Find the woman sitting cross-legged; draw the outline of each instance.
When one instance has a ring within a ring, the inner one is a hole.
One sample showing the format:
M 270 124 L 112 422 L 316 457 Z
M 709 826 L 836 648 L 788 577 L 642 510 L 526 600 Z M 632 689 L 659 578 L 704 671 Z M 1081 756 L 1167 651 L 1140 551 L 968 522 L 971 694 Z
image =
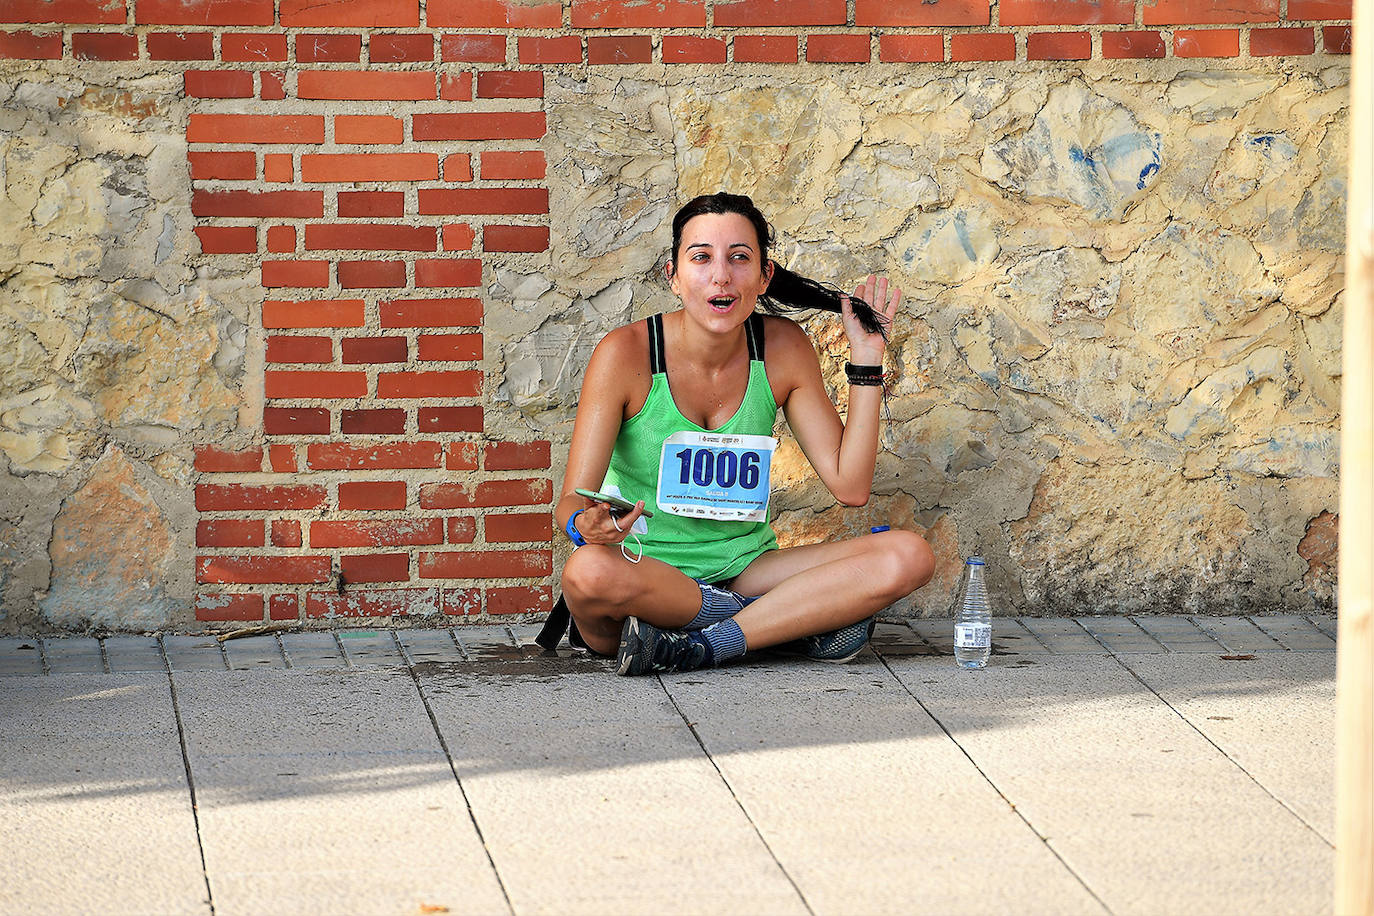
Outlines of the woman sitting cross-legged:
M 691 200 L 674 218 L 672 256 L 663 270 L 682 308 L 613 330 L 598 343 L 585 374 L 556 521 L 577 544 L 561 575 L 565 601 L 588 649 L 616 657 L 619 674 L 693 670 L 781 644 L 826 661 L 848 661 L 867 644 L 876 612 L 927 583 L 935 560 L 926 540 L 912 531 L 888 530 L 857 538 L 779 549 L 767 512 L 773 427 L 780 407 L 800 447 L 825 485 L 843 505 L 864 505 L 870 496 L 878 446 L 883 357 L 888 329 L 901 301 L 900 290 L 871 275 L 850 298 L 783 270 L 770 260 L 771 227 L 749 198 L 720 192 Z M 848 414 L 842 421 L 824 386 L 817 354 L 807 334 L 789 318 L 756 313 L 756 304 L 771 310 L 821 307 L 840 312 L 850 347 Z M 618 493 L 635 505 L 629 510 L 578 494 L 577 490 Z

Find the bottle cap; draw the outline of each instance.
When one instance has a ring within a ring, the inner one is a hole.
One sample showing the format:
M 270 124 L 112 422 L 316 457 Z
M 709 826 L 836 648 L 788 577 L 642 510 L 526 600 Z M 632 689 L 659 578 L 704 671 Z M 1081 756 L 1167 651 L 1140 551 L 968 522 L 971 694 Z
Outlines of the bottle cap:
M 871 533 L 877 533 L 891 530 L 889 525 L 879 525 L 871 528 Z
M 979 566 L 985 566 L 985 561 L 980 557 L 975 556 L 967 558 L 966 565 Z

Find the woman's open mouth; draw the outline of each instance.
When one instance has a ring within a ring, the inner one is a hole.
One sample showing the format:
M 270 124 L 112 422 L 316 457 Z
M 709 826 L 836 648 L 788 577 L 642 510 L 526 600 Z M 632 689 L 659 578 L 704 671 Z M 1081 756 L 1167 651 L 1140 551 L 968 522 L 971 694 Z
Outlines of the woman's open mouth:
M 714 310 L 721 312 L 728 311 L 737 299 L 732 296 L 721 295 L 712 297 L 708 301 Z

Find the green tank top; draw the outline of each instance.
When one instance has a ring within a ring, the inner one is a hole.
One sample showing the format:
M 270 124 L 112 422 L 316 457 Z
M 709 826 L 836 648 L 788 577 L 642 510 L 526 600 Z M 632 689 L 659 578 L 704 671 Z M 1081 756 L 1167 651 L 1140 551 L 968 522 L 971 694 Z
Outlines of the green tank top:
M 769 522 L 722 521 L 678 516 L 659 510 L 656 501 L 661 453 L 665 438 L 680 431 L 772 436 L 778 408 L 765 372 L 763 321 L 756 313 L 745 324 L 750 361 L 748 386 L 739 410 L 718 429 L 708 430 L 684 417 L 674 403 L 667 379 L 662 315 L 651 316 L 648 320 L 652 377 L 650 390 L 642 408 L 621 426 L 608 467 L 604 485 L 615 484 L 627 500 L 642 499 L 655 516 L 646 520 L 649 533 L 641 538 L 645 554 L 675 567 L 693 578 L 717 583 L 734 577 L 759 555 L 777 547 L 776 536 Z

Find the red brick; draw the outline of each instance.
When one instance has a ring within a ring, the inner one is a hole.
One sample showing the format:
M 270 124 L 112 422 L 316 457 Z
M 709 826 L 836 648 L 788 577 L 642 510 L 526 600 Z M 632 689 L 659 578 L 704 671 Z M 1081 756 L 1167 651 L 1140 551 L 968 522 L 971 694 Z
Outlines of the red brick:
M 361 58 L 361 35 L 325 34 L 301 34 L 296 37 L 295 45 L 297 61 L 306 63 L 343 62 L 358 62 Z
M 99 33 L 74 33 L 71 37 L 72 57 L 78 60 L 92 60 L 115 61 L 137 60 L 139 56 L 137 35 L 109 32 Z
M 420 335 L 418 339 L 418 352 L 417 356 L 420 361 L 460 361 L 481 360 L 483 353 L 483 338 L 481 334 L 452 334 L 450 335 Z
M 288 548 L 299 548 L 303 543 L 302 526 L 298 520 L 290 519 L 277 519 L 271 521 L 271 542 L 275 547 Z
M 265 542 L 265 526 L 263 520 L 215 519 L 198 521 L 196 532 L 196 545 L 200 547 L 228 547 L 263 546 Z
M 190 175 L 193 180 L 253 180 L 257 177 L 255 153 L 251 152 L 197 152 L 188 152 L 188 159 L 190 166 Z
M 125 0 L 7 0 L 0 8 L 0 22 L 122 24 L 126 23 L 127 14 Z
M 431 27 L 484 28 L 522 28 L 541 29 L 556 28 L 562 25 L 563 0 L 463 0 L 427 0 L 427 25 Z
M 484 189 L 420 189 L 418 193 L 419 211 L 425 215 L 448 215 L 545 214 L 549 212 L 549 191 L 545 188 L 530 188 L 508 187 Z
M 1287 21 L 1320 20 L 1340 20 L 1352 18 L 1352 0 L 1288 0 Z
M 546 175 L 546 163 L 543 151 L 485 151 L 480 154 L 481 177 L 484 181 L 493 180 L 504 180 L 543 179 Z
M 408 358 L 408 345 L 405 337 L 379 337 L 377 338 L 345 338 L 342 342 L 342 362 L 347 365 L 352 364 L 391 363 L 406 362 Z
M 379 372 L 377 379 L 377 398 L 475 397 L 481 394 L 482 374 L 480 370 L 425 371 Z
M 809 62 L 849 63 L 868 62 L 870 58 L 871 38 L 868 33 L 862 34 L 812 34 L 807 37 L 806 46 L 806 57 Z
M 199 593 L 195 600 L 195 615 L 197 621 L 259 621 L 263 619 L 264 597 L 257 594 L 241 594 Z
M 482 304 L 480 300 L 468 298 L 444 298 L 440 299 L 413 299 L 382 302 L 379 306 L 381 328 L 438 327 L 478 327 L 482 320 Z
M 306 616 L 311 618 L 332 617 L 398 617 L 412 614 L 428 617 L 437 612 L 441 605 L 441 590 L 437 588 L 350 590 L 343 594 L 333 591 L 311 591 L 306 594 Z
M 329 410 L 322 408 L 288 407 L 265 407 L 263 411 L 263 420 L 264 432 L 269 435 L 329 435 L 331 426 Z
M 447 531 L 447 542 L 451 544 L 462 544 L 473 543 L 476 538 L 476 521 L 471 515 L 461 517 L 451 517 L 447 519 L 446 527 Z
M 323 486 L 307 485 L 198 484 L 195 489 L 195 504 L 198 511 L 205 512 L 228 511 L 302 510 L 325 508 L 329 494 Z
M 465 470 L 474 471 L 478 469 L 479 450 L 476 442 L 452 442 L 445 447 L 445 468 L 449 470 Z
M 483 448 L 483 467 L 487 470 L 505 470 L 546 469 L 551 466 L 551 442 L 542 440 L 524 443 L 508 442 L 487 443 Z
M 1167 51 L 1162 34 L 1152 31 L 1104 31 L 1101 36 L 1102 42 L 1102 52 L 1104 59 L 1165 58 Z
M 552 571 L 552 552 L 547 550 L 507 550 L 475 551 L 470 550 L 459 552 L 427 552 L 419 554 L 419 578 L 469 578 L 482 579 L 548 576 Z
M 407 554 L 377 554 L 345 555 L 340 557 L 341 576 L 345 583 L 401 582 L 409 580 L 409 558 Z
M 879 37 L 879 59 L 884 62 L 937 62 L 944 60 L 944 47 L 943 36 L 936 34 L 922 35 L 884 34 Z
M 418 259 L 415 264 L 415 287 L 420 288 L 447 288 L 480 286 L 482 282 L 482 262 L 476 259 Z
M 332 569 L 329 556 L 273 557 L 251 556 L 200 556 L 196 562 L 196 582 L 201 583 L 230 583 L 253 584 L 279 583 L 302 584 L 328 581 Z
M 340 482 L 338 492 L 339 509 L 344 510 L 395 510 L 404 509 L 406 505 L 406 484 L 402 481 L 356 481 L 358 482 Z
M 485 516 L 485 538 L 488 543 L 511 542 L 546 542 L 552 539 L 552 528 L 550 513 L 517 514 L 489 514 Z
M 855 0 L 854 25 L 859 26 L 952 26 L 987 25 L 990 21 L 990 9 L 989 0 Z
M 292 153 L 280 154 L 266 153 L 263 160 L 264 168 L 264 180 L 268 182 L 283 183 L 289 183 L 294 181 L 294 163 Z
M 302 99 L 331 100 L 429 100 L 437 97 L 437 84 L 434 72 L 416 71 L 382 72 L 331 70 L 305 70 L 297 73 L 297 96 Z
M 328 261 L 293 260 L 291 261 L 263 261 L 261 265 L 263 286 L 269 288 L 323 288 L 329 286 L 329 265 Z
M 399 288 L 406 286 L 406 264 L 402 261 L 359 261 L 341 261 L 338 266 L 338 281 L 341 288 L 352 289 Z
M 220 44 L 220 52 L 222 61 L 232 62 L 285 61 L 288 57 L 287 35 L 275 33 L 256 34 L 252 33 L 221 33 Z
M 1220 29 L 1218 30 L 1177 30 L 1173 32 L 1174 56 L 1188 58 L 1219 57 L 1236 57 L 1239 53 L 1239 29 Z
M 716 0 L 714 8 L 714 24 L 718 27 L 804 26 L 827 25 L 846 25 L 848 14 L 846 0 Z
M 423 433 L 442 432 L 481 432 L 484 427 L 483 409 L 479 406 L 465 406 L 461 407 L 420 407 L 417 416 L 418 430 Z
M 477 97 L 482 98 L 542 98 L 544 94 L 544 77 L 542 71 L 534 70 L 524 71 L 482 71 L 477 74 Z
M 135 20 L 137 24 L 170 25 L 236 26 L 253 25 L 273 25 L 274 19 L 274 0 L 137 0 L 135 7 Z
M 0 32 L 0 59 L 25 59 L 29 60 L 52 59 L 60 59 L 63 54 L 63 36 L 61 32 L 43 33 L 27 31 Z M 150 57 L 153 52 L 150 46 Z
M 334 117 L 334 138 L 336 143 L 383 144 L 398 144 L 404 141 L 403 123 L 400 118 L 382 115 L 339 115 Z
M 209 32 L 159 32 L 146 35 L 146 46 L 149 58 L 153 60 L 214 60 L 214 34 Z
M 498 34 L 481 34 L 459 33 L 443 35 L 440 40 L 441 58 L 444 62 L 506 63 L 506 36 Z
M 268 603 L 269 611 L 269 619 L 274 621 L 299 619 L 300 610 L 298 595 L 282 593 L 270 595 Z
M 266 342 L 266 363 L 331 363 L 333 359 L 333 342 L 329 337 L 307 336 L 269 336 Z
M 519 587 L 499 587 L 486 589 L 486 610 L 488 614 L 498 615 L 543 613 L 549 611 L 552 605 L 552 589 L 548 586 L 521 586 Z
M 442 140 L 535 139 L 542 138 L 547 132 L 546 117 L 543 111 L 530 112 L 500 112 L 417 114 L 412 119 L 412 138 L 417 141 Z
M 211 445 L 195 446 L 193 464 L 194 470 L 202 472 L 255 472 L 261 470 L 263 453 L 260 448 L 241 450 L 230 450 Z
M 312 521 L 310 525 L 310 537 L 312 548 L 400 546 L 433 545 L 443 543 L 444 534 L 442 518 L 398 518 L 379 520 Z
M 252 227 L 209 227 L 199 226 L 194 230 L 200 242 L 202 254 L 222 254 L 253 253 L 257 251 L 257 238 L 256 229 Z
M 951 35 L 951 61 L 1000 60 L 1016 60 L 1016 41 L 1013 33 L 972 33 Z
M 190 114 L 186 140 L 191 143 L 292 143 L 322 143 L 324 139 L 324 117 L 317 115 Z
M 1087 32 L 1045 32 L 1030 34 L 1027 39 L 1027 60 L 1083 60 L 1090 59 L 1092 55 L 1092 44 L 1091 35 Z
M 1345 25 L 1343 26 L 1327 26 L 1322 28 L 1323 38 L 1323 48 L 1327 53 L 1344 54 L 1351 54 L 1351 26 Z
M 264 374 L 264 393 L 268 399 L 364 397 L 367 393 L 367 378 L 364 372 L 356 371 L 304 370 L 300 371 L 267 370 Z
M 419 0 L 278 0 L 282 27 L 353 27 L 368 28 L 382 26 L 416 26 L 420 25 Z
M 574 28 L 652 28 L 703 27 L 707 25 L 705 0 L 614 0 L 572 0 L 571 23 Z
M 269 300 L 263 302 L 263 327 L 268 329 L 336 327 L 361 327 L 365 324 L 364 301 L 360 299 L 344 299 L 317 301 Z
M 313 444 L 308 447 L 307 462 L 310 468 L 320 470 L 439 468 L 442 460 L 442 448 L 438 442 L 402 442 L 364 446 L 338 442 Z
M 587 47 L 588 63 L 594 65 L 640 64 L 652 62 L 652 38 L 646 35 L 624 36 L 592 35 L 587 38 Z
M 734 62 L 765 63 L 795 63 L 799 60 L 796 36 L 788 35 L 741 35 L 735 37 L 733 41 Z
M 1219 24 L 1278 21 L 1280 0 L 1157 0 L 1153 3 L 1146 2 L 1142 6 L 1142 24 L 1147 25 L 1202 24 Z M 1220 55 L 1198 55 L 1203 56 L 1224 56 Z
M 556 37 L 520 36 L 518 43 L 518 57 L 522 64 L 557 64 L 582 62 L 582 40 L 579 35 Z
M 1001 26 L 1089 25 L 1094 24 L 1129 24 L 1134 22 L 1135 0 L 999 0 L 999 22 Z
M 481 613 L 482 603 L 482 594 L 480 589 L 443 588 L 442 607 L 444 615 L 455 616 L 477 615 Z
M 343 218 L 398 217 L 404 215 L 404 201 L 405 193 L 401 191 L 372 191 L 350 192 L 340 191 L 337 196 L 338 215 Z
M 433 483 L 421 485 L 419 499 L 420 508 L 432 509 L 467 508 L 524 505 L 545 505 L 552 500 L 552 482 L 547 477 L 509 480 L 488 481 L 477 484 L 471 488 L 462 483 Z
M 457 74 L 445 73 L 440 76 L 439 95 L 441 100 L 450 101 L 471 101 L 473 97 L 473 81 L 471 72 L 465 72 Z
M 301 156 L 302 180 L 308 182 L 351 182 L 433 180 L 439 178 L 438 155 L 434 153 L 380 153 L 314 154 L 306 153 Z
M 1313 28 L 1307 28 L 1255 28 L 1250 30 L 1250 53 L 1252 57 L 1290 55 L 1307 55 L 1315 52 L 1315 40 Z
M 695 36 L 665 35 L 662 38 L 661 53 L 663 62 L 684 64 L 697 63 L 726 63 L 728 51 L 726 41 L 722 39 Z
M 314 224 L 305 226 L 305 249 L 310 250 L 367 250 L 390 251 L 435 251 L 438 245 L 437 230 L 433 227 L 401 225 L 370 224 Z
M 363 409 L 346 409 L 341 412 L 341 433 L 345 435 L 396 435 L 405 433 L 406 411 L 398 408 L 365 408 Z
M 269 463 L 271 470 L 275 473 L 295 473 L 298 469 L 295 447 L 291 445 L 273 444 L 269 446 Z
M 444 180 L 451 182 L 466 182 L 474 180 L 471 164 L 471 153 L 458 153 L 446 156 L 443 161 L 442 174 Z
M 470 225 L 462 224 L 444 225 L 442 232 L 442 245 L 444 251 L 470 251 L 473 247 L 475 240 L 475 231 Z
M 434 35 L 427 34 L 383 33 L 372 35 L 369 41 L 369 59 L 372 64 L 395 62 L 433 62 L 435 55 Z
M 259 97 L 265 100 L 282 100 L 286 97 L 285 82 L 286 75 L 284 71 L 270 71 L 264 70 L 258 72 L 259 86 Z

